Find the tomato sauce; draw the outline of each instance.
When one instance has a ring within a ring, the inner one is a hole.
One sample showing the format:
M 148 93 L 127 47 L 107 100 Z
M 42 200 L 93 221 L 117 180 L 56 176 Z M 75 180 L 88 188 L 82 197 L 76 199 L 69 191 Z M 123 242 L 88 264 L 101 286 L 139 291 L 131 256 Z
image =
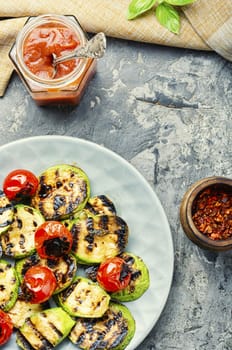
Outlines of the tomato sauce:
M 68 54 L 79 47 L 85 45 L 87 40 L 87 36 L 74 16 L 50 15 L 43 15 L 35 17 L 30 17 L 23 28 L 19 33 L 9 55 L 15 68 L 30 94 L 36 103 L 41 106 L 51 104 L 68 104 L 75 105 L 79 104 L 89 82 L 96 72 L 97 60 L 92 58 L 71 59 L 58 64 L 55 70 L 52 63 L 52 53 L 58 57 L 62 55 Z
M 56 73 L 54 76 L 54 68 L 52 64 L 52 54 L 54 54 L 58 57 L 76 49 L 81 44 L 76 34 L 72 29 L 58 23 L 52 23 L 50 24 L 44 24 L 33 29 L 25 39 L 23 49 L 23 58 L 25 63 L 31 72 L 43 79 L 54 79 L 62 77 L 72 72 L 78 64 L 78 60 L 74 59 L 58 64 Z

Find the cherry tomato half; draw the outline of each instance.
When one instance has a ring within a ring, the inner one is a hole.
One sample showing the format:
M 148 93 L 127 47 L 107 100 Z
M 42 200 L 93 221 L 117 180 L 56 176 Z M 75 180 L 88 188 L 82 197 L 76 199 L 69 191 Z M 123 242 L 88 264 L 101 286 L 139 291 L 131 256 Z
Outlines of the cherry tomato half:
M 28 198 L 32 197 L 35 193 L 37 189 L 39 182 L 37 178 L 33 173 L 28 170 L 22 169 L 17 169 L 12 171 L 8 174 L 4 180 L 3 184 L 3 188 L 4 192 L 10 201 L 11 200 L 20 200 L 24 198 Z
M 9 315 L 0 309 L 0 345 L 2 345 L 6 343 L 9 339 L 10 338 L 13 331 L 13 324 L 11 319 Z
M 27 297 L 31 303 L 42 303 L 48 300 L 52 295 L 57 286 L 57 282 L 54 274 L 52 270 L 45 266 L 33 266 L 27 270 L 24 277 L 22 284 L 22 291 Z
M 35 233 L 35 247 L 40 257 L 43 258 L 56 259 L 70 252 L 72 245 L 72 235 L 70 231 L 60 222 L 56 221 L 47 221 L 38 227 Z
M 109 258 L 102 262 L 99 267 L 97 273 L 97 280 L 98 282 L 106 291 L 111 292 L 116 292 L 123 289 L 127 287 L 130 281 L 131 277 L 131 273 L 129 267 L 125 261 L 122 258 L 118 257 L 112 257 L 114 258 Z

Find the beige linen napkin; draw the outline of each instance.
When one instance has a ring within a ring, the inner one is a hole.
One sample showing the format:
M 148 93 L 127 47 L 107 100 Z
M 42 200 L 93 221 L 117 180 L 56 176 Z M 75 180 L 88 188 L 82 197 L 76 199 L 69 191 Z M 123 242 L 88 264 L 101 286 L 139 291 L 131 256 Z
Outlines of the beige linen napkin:
M 17 32 L 22 28 L 27 16 L 34 16 L 47 13 L 66 14 L 71 14 L 76 16 L 84 29 L 88 32 L 94 33 L 102 31 L 108 36 L 162 45 L 194 49 L 203 50 L 214 50 L 223 55 L 226 53 L 225 57 L 231 60 L 232 50 L 232 45 L 231 41 L 232 33 L 231 25 L 232 9 L 232 0 L 197 0 L 196 4 L 190 5 L 185 9 L 185 13 L 181 17 L 181 31 L 179 35 L 172 34 L 158 23 L 154 15 L 153 11 L 143 16 L 132 21 L 126 19 L 127 10 L 130 0 L 120 0 L 116 1 L 102 0 L 58 0 L 60 1 L 38 0 L 34 1 L 28 0 L 8 0 L 1 3 L 0 13 L 0 17 L 11 18 L 0 20 L 0 96 L 3 96 L 5 90 L 13 70 L 12 64 L 9 60 L 8 55 L 9 50 L 15 39 Z M 219 47 L 223 41 L 225 48 L 221 49 Z M 219 40 L 222 35 L 223 39 Z
M 215 51 L 222 56 L 232 62 L 232 0 L 198 0 L 190 6 L 183 8 L 183 10 L 190 23 L 191 23 L 195 31 L 208 45 L 211 49 Z

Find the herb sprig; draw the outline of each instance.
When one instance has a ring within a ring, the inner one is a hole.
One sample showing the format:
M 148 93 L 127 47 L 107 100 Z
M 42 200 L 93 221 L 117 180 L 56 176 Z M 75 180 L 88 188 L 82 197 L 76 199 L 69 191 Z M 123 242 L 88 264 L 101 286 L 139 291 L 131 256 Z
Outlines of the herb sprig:
M 135 18 L 152 9 L 157 2 L 157 5 L 154 10 L 154 13 L 159 23 L 170 31 L 175 34 L 179 34 L 180 28 L 180 19 L 179 10 L 175 7 L 191 4 L 197 0 L 132 0 L 128 7 L 127 19 L 130 20 L 135 19 Z

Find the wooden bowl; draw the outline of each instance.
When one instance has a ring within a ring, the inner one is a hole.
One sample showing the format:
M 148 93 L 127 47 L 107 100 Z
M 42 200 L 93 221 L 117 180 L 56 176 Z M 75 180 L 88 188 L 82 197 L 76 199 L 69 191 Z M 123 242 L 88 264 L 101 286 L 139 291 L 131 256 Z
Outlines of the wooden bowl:
M 197 228 L 194 222 L 193 215 L 195 215 L 197 199 L 199 201 L 200 196 L 204 196 L 205 191 L 214 191 L 214 193 L 218 191 L 225 192 L 231 199 L 232 193 L 232 179 L 221 177 L 214 176 L 199 180 L 190 187 L 185 194 L 182 200 L 180 208 L 180 219 L 183 229 L 185 233 L 189 239 L 200 247 L 204 249 L 216 251 L 224 251 L 232 249 L 232 234 L 228 238 L 218 239 L 212 238 L 201 230 Z M 217 206 L 215 205 L 215 210 L 217 210 Z M 212 225 L 208 228 L 211 229 Z M 202 217 L 206 214 L 202 215 Z M 200 216 L 200 220 L 202 219 Z

